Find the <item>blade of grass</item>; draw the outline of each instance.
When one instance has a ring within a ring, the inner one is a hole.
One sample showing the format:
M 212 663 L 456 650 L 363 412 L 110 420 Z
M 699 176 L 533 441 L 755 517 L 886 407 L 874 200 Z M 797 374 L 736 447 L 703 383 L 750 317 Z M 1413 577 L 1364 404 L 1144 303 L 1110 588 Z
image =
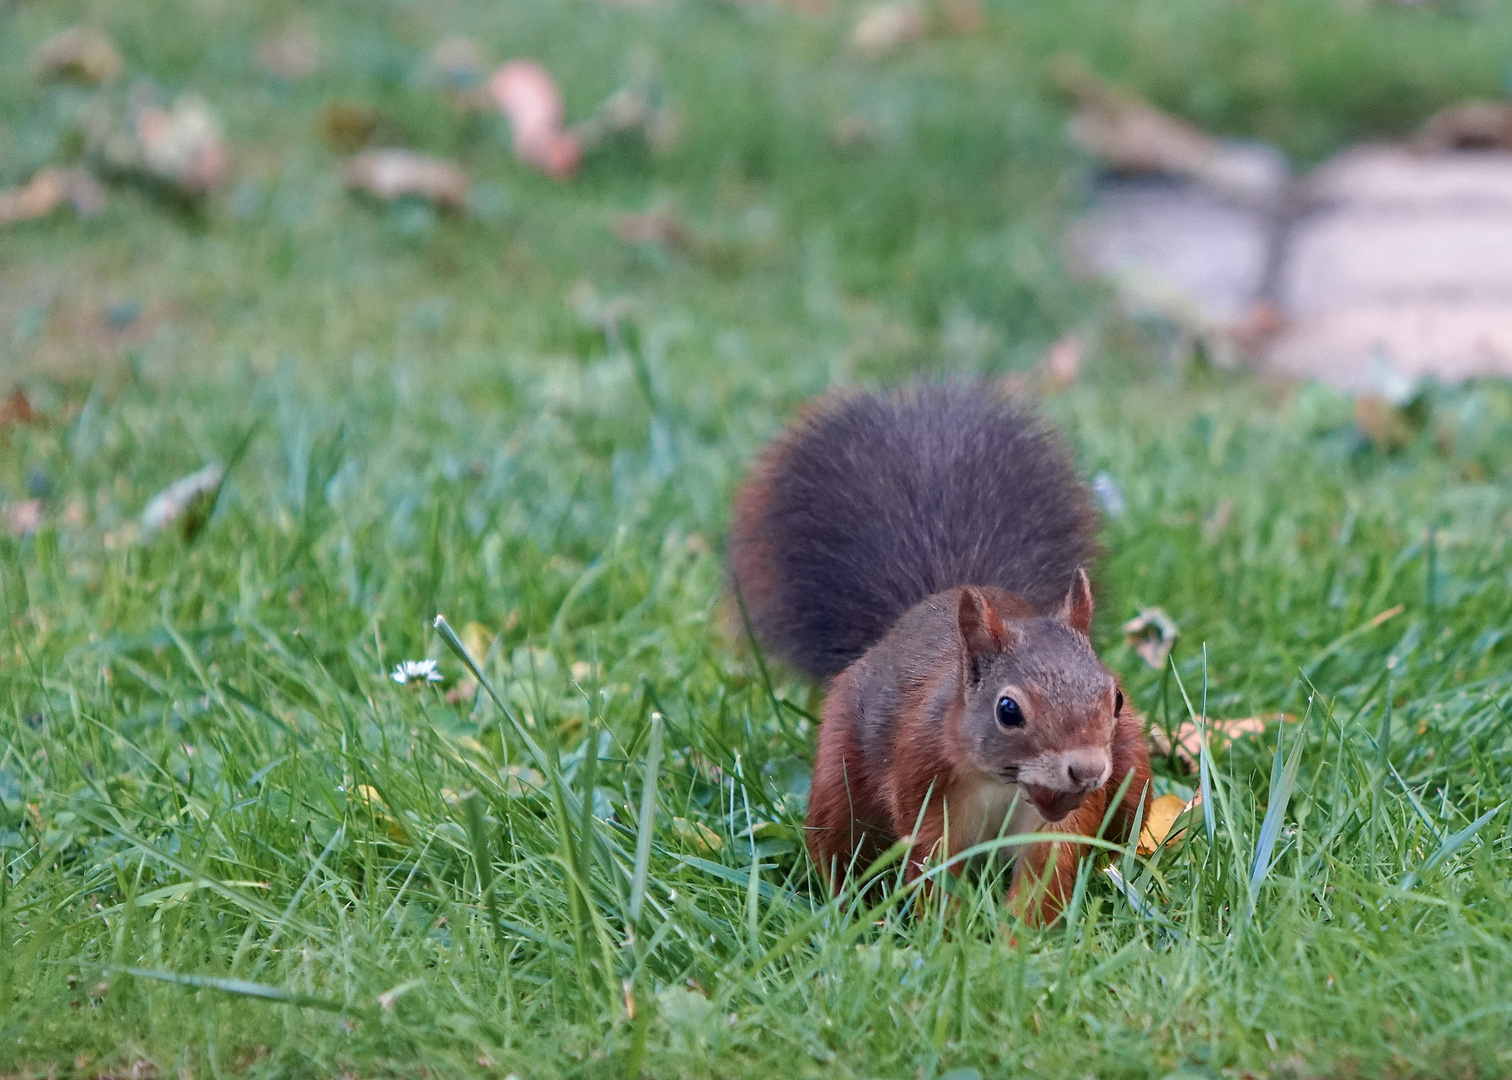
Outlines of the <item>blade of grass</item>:
M 1480 816 L 1463 829 L 1444 839 L 1437 849 L 1424 863 L 1419 871 L 1408 872 L 1404 877 L 1399 888 L 1405 890 L 1411 889 L 1422 876 L 1430 873 L 1441 863 L 1471 840 L 1479 831 L 1486 824 L 1508 804 L 1503 802 Z
M 1252 907 L 1256 892 L 1273 867 L 1273 851 L 1284 821 L 1284 817 L 1294 788 L 1302 754 L 1306 744 L 1302 731 L 1298 732 L 1293 746 L 1283 762 L 1284 723 L 1278 725 L 1277 738 L 1267 810 L 1256 847 L 1249 877 Z
M 631 929 L 639 924 L 649 877 L 649 865 L 657 805 L 656 786 L 661 759 L 664 724 L 662 714 L 654 710 L 651 714 L 651 729 L 645 764 L 642 795 L 637 827 L 637 843 L 629 907 L 629 921 Z
M 131 967 L 106 967 L 106 971 L 198 989 L 208 989 L 241 997 L 252 998 L 333 1012 L 354 1012 L 349 1006 L 331 999 L 293 993 L 271 985 L 240 979 L 180 974 L 175 972 Z

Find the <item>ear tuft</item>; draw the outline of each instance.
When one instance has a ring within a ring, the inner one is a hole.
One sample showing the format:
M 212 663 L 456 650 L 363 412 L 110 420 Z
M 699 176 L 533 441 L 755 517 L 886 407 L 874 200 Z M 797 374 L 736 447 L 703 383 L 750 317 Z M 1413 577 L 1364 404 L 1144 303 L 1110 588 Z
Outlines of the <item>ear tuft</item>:
M 1079 566 L 1074 573 L 1072 582 L 1066 597 L 1057 613 L 1057 617 L 1083 635 L 1089 634 L 1093 616 L 1094 607 L 1089 578 L 1084 569 Z

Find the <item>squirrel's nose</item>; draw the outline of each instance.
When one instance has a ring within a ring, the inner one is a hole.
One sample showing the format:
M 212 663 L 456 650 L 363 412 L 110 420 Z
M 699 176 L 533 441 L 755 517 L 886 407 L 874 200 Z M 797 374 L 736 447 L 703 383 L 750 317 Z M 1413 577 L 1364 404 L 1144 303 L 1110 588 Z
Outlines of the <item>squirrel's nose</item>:
M 1107 754 L 1076 754 L 1068 756 L 1065 762 L 1066 777 L 1073 789 L 1094 790 L 1105 782 L 1111 769 Z

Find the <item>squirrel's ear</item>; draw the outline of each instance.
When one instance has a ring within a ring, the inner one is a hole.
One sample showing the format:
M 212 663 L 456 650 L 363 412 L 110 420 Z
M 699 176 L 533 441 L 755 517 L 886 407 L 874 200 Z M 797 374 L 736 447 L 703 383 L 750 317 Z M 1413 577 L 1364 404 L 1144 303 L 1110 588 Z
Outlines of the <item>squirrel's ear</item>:
M 1088 576 L 1083 568 L 1077 567 L 1069 591 L 1056 616 L 1081 634 L 1088 635 L 1092 622 L 1094 605 Z
M 985 597 L 976 589 L 967 587 L 960 590 L 957 614 L 957 625 L 964 652 L 968 661 L 987 655 L 1004 651 L 1017 641 L 1017 632 L 1006 625 Z

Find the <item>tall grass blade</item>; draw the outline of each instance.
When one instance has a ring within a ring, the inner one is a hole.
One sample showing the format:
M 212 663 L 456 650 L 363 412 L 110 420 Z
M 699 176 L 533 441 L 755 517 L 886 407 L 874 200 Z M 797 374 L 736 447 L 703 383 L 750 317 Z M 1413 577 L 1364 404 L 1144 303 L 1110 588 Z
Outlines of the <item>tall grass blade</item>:
M 527 749 L 538 769 L 558 788 L 563 787 L 555 760 L 547 754 L 504 702 L 491 683 L 474 661 L 461 641 L 444 616 L 437 614 L 433 624 L 444 641 L 463 663 L 495 703 L 508 722 L 515 735 Z
M 486 819 L 482 796 L 476 792 L 471 792 L 463 798 L 464 813 L 481 895 L 500 962 L 504 962 L 508 954 L 505 944 L 495 888 L 491 835 Z
M 1444 839 L 1436 850 L 1424 863 L 1419 871 L 1410 872 L 1404 876 L 1401 885 L 1402 890 L 1410 890 L 1421 877 L 1430 873 L 1441 863 L 1471 840 L 1481 828 L 1503 809 L 1508 803 L 1503 802 L 1480 816 L 1463 829 Z
M 637 826 L 637 843 L 628 915 L 631 927 L 638 926 L 648 884 L 650 859 L 657 805 L 656 787 L 661 760 L 664 724 L 662 714 L 654 710 L 651 714 L 651 729 L 646 757 L 643 787 Z
M 1251 908 L 1254 903 L 1255 892 L 1272 869 L 1274 848 L 1282 827 L 1306 742 L 1302 732 L 1298 732 L 1293 746 L 1283 765 L 1282 756 L 1285 726 L 1283 722 L 1278 729 L 1269 800 L 1256 848 L 1249 878 Z
M 1199 793 L 1205 832 L 1210 846 L 1214 843 L 1216 832 L 1216 810 L 1213 799 L 1213 790 L 1207 732 L 1206 715 L 1200 715 L 1194 710 L 1173 657 L 1169 660 L 1170 668 L 1187 709 L 1189 715 L 1197 725 L 1199 737 Z M 1204 668 L 1204 704 L 1206 693 L 1206 672 Z
M 134 977 L 165 982 L 197 989 L 208 989 L 243 997 L 255 998 L 334 1012 L 350 1012 L 348 1006 L 331 999 L 293 993 L 271 985 L 240 979 L 179 974 L 174 972 L 130 967 L 112 967 L 105 969 Z

